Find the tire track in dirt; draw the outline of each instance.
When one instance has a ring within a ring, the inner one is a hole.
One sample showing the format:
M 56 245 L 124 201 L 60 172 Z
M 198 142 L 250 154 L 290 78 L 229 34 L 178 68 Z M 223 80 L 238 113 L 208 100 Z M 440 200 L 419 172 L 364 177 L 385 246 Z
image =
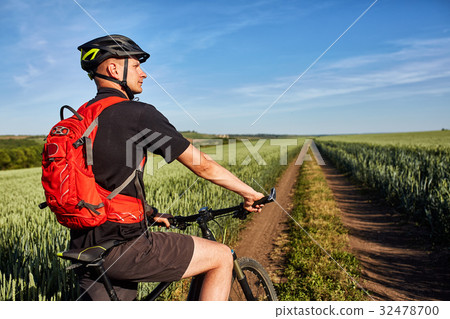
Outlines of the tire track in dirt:
M 333 192 L 336 202 L 342 213 L 342 221 L 349 230 L 349 238 L 351 251 L 359 260 L 362 267 L 362 286 L 369 291 L 375 300 L 450 300 L 450 272 L 448 267 L 449 259 L 448 250 L 433 251 L 427 235 L 424 231 L 410 223 L 382 200 L 365 189 L 352 183 L 349 178 L 340 173 L 327 161 L 327 165 L 322 168 L 329 186 Z
M 352 182 L 348 177 L 336 170 L 325 157 L 326 165 L 322 167 L 327 182 L 342 213 L 342 221 L 349 231 L 350 252 L 354 254 L 360 262 L 362 270 L 361 284 L 371 295 L 376 300 L 450 300 L 450 267 L 450 255 L 448 249 L 432 250 L 427 233 L 410 223 L 390 206 L 374 194 Z M 270 204 L 265 206 L 261 214 L 254 215 L 240 234 L 239 240 L 234 247 L 240 257 L 247 256 L 258 260 L 268 271 L 274 283 L 282 282 L 285 259 L 285 247 L 288 240 L 288 224 L 289 216 L 276 204 Z M 278 202 L 289 214 L 292 208 L 292 197 L 300 166 L 295 166 L 293 161 L 276 184 Z

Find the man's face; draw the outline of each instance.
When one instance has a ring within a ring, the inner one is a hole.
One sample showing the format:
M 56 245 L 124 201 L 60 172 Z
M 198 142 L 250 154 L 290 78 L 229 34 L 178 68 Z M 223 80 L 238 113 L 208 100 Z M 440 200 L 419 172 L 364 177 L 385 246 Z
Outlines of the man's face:
M 137 59 L 130 57 L 128 60 L 128 66 L 126 82 L 133 94 L 138 94 L 142 92 L 142 87 L 143 81 L 147 76 L 140 67 L 140 63 Z M 120 58 L 109 58 L 98 66 L 97 73 L 103 74 L 118 80 L 122 81 L 123 79 L 125 59 Z M 97 79 L 97 81 L 104 81 L 103 85 L 110 86 L 111 84 L 106 81 L 101 79 Z
M 128 86 L 134 94 L 138 94 L 142 92 L 142 88 L 143 80 L 147 77 L 146 73 L 142 70 L 140 66 L 140 62 L 137 59 L 133 58 L 129 58 L 128 62 L 128 66 L 127 83 Z

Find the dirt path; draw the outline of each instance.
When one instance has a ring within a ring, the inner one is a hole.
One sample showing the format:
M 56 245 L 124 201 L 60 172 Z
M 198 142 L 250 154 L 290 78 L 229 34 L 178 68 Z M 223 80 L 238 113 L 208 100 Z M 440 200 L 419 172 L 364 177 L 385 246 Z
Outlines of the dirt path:
M 290 211 L 292 207 L 291 197 L 292 199 L 294 185 L 297 179 L 299 167 L 294 165 L 295 159 L 288 167 L 276 185 L 276 203 L 272 203 L 265 206 L 261 214 L 254 214 L 252 219 L 248 222 L 245 229 L 241 231 L 239 240 L 237 244 L 234 248 L 239 256 L 251 257 L 259 261 L 271 275 L 273 282 L 277 283 L 282 281 L 282 271 L 284 268 L 284 254 L 282 250 L 287 240 L 288 234 L 288 227 L 287 223 L 289 216 L 285 213 Z
M 426 240 L 427 236 L 412 224 L 408 223 L 396 212 L 382 201 L 356 185 L 330 165 L 327 160 L 327 165 L 322 167 L 329 186 L 342 213 L 344 223 L 349 230 L 351 252 L 357 256 L 362 266 L 362 278 L 360 282 L 375 300 L 450 300 L 450 271 L 448 265 L 450 261 L 449 252 L 442 250 L 432 252 L 430 245 Z M 283 247 L 287 240 L 288 222 L 289 217 L 283 210 L 289 213 L 292 208 L 293 187 L 297 178 L 299 167 L 291 164 L 277 183 L 277 202 L 266 206 L 261 214 L 255 215 L 242 232 L 235 248 L 239 256 L 255 257 L 269 272 L 274 282 L 283 281 L 284 255 Z
M 392 208 L 384 204 L 382 200 L 370 194 L 365 190 L 355 185 L 346 177 L 328 164 L 322 167 L 329 186 L 342 213 L 344 223 L 349 230 L 349 237 L 351 250 L 358 258 L 362 266 L 363 280 L 362 284 L 376 300 L 450 300 L 450 286 L 449 255 L 444 251 L 432 252 L 430 245 L 426 240 L 427 235 L 410 223 L 408 223 Z

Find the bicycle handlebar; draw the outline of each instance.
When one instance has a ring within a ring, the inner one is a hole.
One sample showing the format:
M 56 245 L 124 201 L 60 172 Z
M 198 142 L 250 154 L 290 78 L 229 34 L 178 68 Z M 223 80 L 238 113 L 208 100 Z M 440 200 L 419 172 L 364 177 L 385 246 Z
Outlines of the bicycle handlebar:
M 203 222 L 207 222 L 217 217 L 222 215 L 234 213 L 233 218 L 245 219 L 250 212 L 244 209 L 242 202 L 240 205 L 214 210 L 207 207 L 204 207 L 200 209 L 198 214 L 196 214 L 185 216 L 175 216 L 168 218 L 169 222 L 173 228 L 177 228 L 183 230 L 191 223 L 196 222 L 198 223 Z M 275 201 L 276 197 L 276 192 L 275 188 L 272 188 L 269 195 L 262 198 L 254 202 L 252 206 L 261 205 L 269 203 Z M 154 226 L 166 226 L 161 223 L 156 222 L 151 224 Z

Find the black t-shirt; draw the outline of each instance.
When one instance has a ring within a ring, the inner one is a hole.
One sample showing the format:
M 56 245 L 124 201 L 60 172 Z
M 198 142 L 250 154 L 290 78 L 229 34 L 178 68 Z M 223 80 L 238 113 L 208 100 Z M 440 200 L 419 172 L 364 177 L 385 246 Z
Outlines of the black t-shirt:
M 161 156 L 169 163 L 173 161 L 187 149 L 189 143 L 159 111 L 152 105 L 134 101 L 125 101 L 113 105 L 105 109 L 98 118 L 98 128 L 93 147 L 93 169 L 96 181 L 104 189 L 112 191 L 124 182 L 136 169 L 145 155 L 148 151 Z M 145 223 L 123 224 L 106 221 L 103 225 L 87 230 L 71 230 L 71 236 L 70 249 L 92 246 L 110 239 L 125 240 L 137 237 L 145 230 Z M 111 88 L 100 88 L 95 98 L 89 101 L 88 105 L 106 97 L 115 96 L 126 97 L 121 91 Z M 138 198 L 137 190 L 133 182 L 120 192 L 122 194 Z M 140 175 L 141 186 L 143 184 L 142 175 Z

